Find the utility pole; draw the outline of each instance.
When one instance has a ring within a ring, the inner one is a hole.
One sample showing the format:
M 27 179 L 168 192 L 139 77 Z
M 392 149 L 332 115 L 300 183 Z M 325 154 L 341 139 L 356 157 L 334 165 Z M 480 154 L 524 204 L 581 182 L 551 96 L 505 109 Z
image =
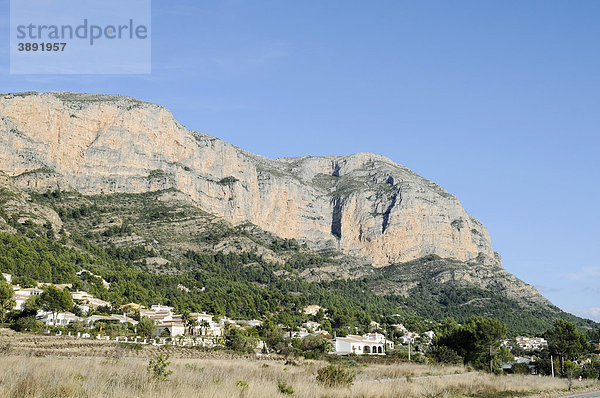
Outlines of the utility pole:
M 552 376 L 553 378 L 555 377 L 554 370 L 553 357 L 551 354 L 551 364 Z
M 410 362 L 411 358 L 411 341 L 409 337 L 408 344 L 408 359 Z

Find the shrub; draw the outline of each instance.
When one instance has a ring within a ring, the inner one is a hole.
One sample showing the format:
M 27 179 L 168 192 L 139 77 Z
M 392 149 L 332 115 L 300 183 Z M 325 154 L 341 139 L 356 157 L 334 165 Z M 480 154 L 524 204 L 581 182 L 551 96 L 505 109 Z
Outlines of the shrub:
M 246 381 L 242 380 L 238 380 L 236 383 L 236 386 L 240 388 L 241 392 L 242 392 L 246 391 L 249 387 L 248 383 Z
M 350 387 L 353 383 L 356 376 L 355 372 L 340 364 L 339 365 L 331 364 L 318 370 L 316 380 L 318 383 L 326 387 L 337 387 L 341 386 Z
M 43 330 L 43 326 L 42 322 L 36 320 L 35 316 L 24 316 L 26 317 L 21 317 L 16 320 L 11 326 L 12 329 L 18 332 L 28 331 L 32 331 L 34 332 Z
M 147 368 L 151 378 L 159 382 L 168 380 L 168 377 L 173 373 L 172 370 L 166 370 L 170 364 L 169 360 L 169 355 L 160 354 L 150 360 Z
M 458 364 L 463 362 L 463 359 L 453 350 L 445 346 L 437 346 L 431 353 L 432 357 L 439 363 L 446 364 Z
M 516 363 L 512 365 L 512 367 L 513 373 L 525 375 L 530 374 L 529 365 L 525 363 Z
M 137 351 L 141 351 L 143 348 L 144 347 L 140 344 L 123 342 L 118 343 L 118 345 L 119 348 Z
M 286 381 L 282 379 L 279 379 L 277 383 L 278 388 L 279 392 L 285 395 L 294 395 L 295 392 L 292 386 Z
M 228 176 L 223 178 L 219 181 L 217 183 L 221 185 L 229 185 L 233 184 L 238 181 L 238 179 L 232 176 Z

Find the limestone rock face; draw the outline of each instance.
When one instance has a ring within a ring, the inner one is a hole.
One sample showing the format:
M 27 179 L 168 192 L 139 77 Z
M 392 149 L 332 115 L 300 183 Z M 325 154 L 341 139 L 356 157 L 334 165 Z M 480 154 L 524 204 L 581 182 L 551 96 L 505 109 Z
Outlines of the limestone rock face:
M 36 190 L 73 189 L 85 194 L 126 192 L 137 193 L 173 188 L 180 190 L 201 208 L 234 223 L 250 222 L 281 237 L 297 239 L 316 249 L 337 248 L 349 254 L 366 258 L 376 266 L 383 266 L 431 255 L 486 264 L 499 264 L 485 226 L 465 212 L 457 198 L 442 188 L 384 157 L 365 153 L 339 157 L 304 157 L 272 160 L 252 154 L 208 135 L 187 129 L 178 123 L 166 108 L 125 97 L 69 93 L 25 93 L 0 95 L 0 170 L 11 176 L 23 188 Z

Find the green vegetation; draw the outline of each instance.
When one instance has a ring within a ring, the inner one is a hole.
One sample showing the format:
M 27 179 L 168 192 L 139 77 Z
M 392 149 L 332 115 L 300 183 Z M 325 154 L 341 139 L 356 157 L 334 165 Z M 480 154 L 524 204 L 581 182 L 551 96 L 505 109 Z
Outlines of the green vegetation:
M 147 178 L 150 179 L 158 179 L 167 177 L 167 175 L 165 171 L 159 169 L 155 169 L 150 171 Z
M 278 379 L 277 384 L 278 389 L 281 394 L 288 395 L 294 395 L 295 392 L 291 384 L 289 384 L 286 380 L 282 379 Z
M 154 337 L 155 329 L 156 331 L 156 326 L 153 320 L 149 318 L 145 317 L 141 318 L 137 326 L 138 333 L 142 336 L 146 338 L 150 338 Z
M 545 334 L 548 341 L 549 348 L 551 353 L 559 358 L 560 362 L 560 369 L 563 373 L 565 369 L 565 360 L 574 360 L 589 349 L 589 345 L 586 336 L 579 332 L 574 324 L 563 320 L 557 320 L 554 324 L 552 328 L 548 330 Z
M 13 290 L 9 284 L 4 279 L 2 275 L 0 275 L 0 323 L 5 322 L 6 318 L 6 314 L 14 307 Z
M 355 371 L 342 364 L 331 364 L 319 369 L 317 373 L 316 381 L 320 384 L 326 387 L 350 387 L 354 382 L 356 375 Z
M 427 355 L 438 363 L 449 364 L 463 363 L 492 373 L 502 373 L 501 362 L 509 362 L 514 359 L 513 354 L 531 358 L 538 373 L 542 375 L 552 375 L 554 371 L 557 376 L 567 378 L 570 386 L 573 378 L 579 376 L 589 379 L 598 379 L 600 375 L 600 361 L 598 357 L 598 345 L 588 344 L 588 337 L 581 333 L 573 323 L 559 319 L 543 334 L 548 342 L 548 348 L 541 349 L 525 352 L 513 342 L 511 349 L 500 344 L 505 335 L 505 326 L 497 320 L 492 318 L 472 317 L 465 323 L 459 326 L 452 318 L 447 319 L 437 327 L 437 335 Z M 512 367 L 512 373 L 521 374 L 530 374 L 529 363 L 514 363 Z M 594 335 L 600 331 L 595 331 L 589 334 Z
M 40 297 L 39 301 L 43 309 L 52 313 L 55 321 L 58 313 L 68 311 L 73 308 L 73 302 L 72 297 L 69 291 L 65 290 L 61 290 L 56 287 L 52 285 L 49 285 L 44 288 L 44 291 Z
M 412 288 L 406 296 L 388 294 L 384 295 L 388 300 L 395 303 L 398 307 L 413 311 L 421 319 L 441 320 L 452 317 L 459 323 L 466 323 L 471 317 L 481 315 L 498 319 L 505 325 L 509 336 L 526 335 L 540 335 L 558 318 L 571 322 L 584 329 L 594 328 L 595 322 L 582 319 L 562 311 L 558 307 L 537 302 L 526 302 L 524 307 L 523 302 L 506 296 L 500 290 L 500 285 L 494 284 L 484 288 L 452 280 L 445 283 L 434 282 L 441 274 L 460 273 L 469 272 L 469 267 L 478 267 L 453 260 L 440 258 L 436 256 L 429 256 L 408 263 L 392 265 L 383 269 L 374 277 L 367 279 L 368 284 L 374 289 L 391 281 L 400 283 L 413 282 L 416 286 Z M 472 272 L 477 274 L 477 269 L 473 268 Z
M 169 377 L 174 371 L 168 369 L 170 362 L 168 361 L 169 355 L 160 354 L 150 359 L 149 364 L 147 369 L 150 376 L 153 380 L 159 382 L 163 382 L 167 381 Z
M 239 181 L 236 177 L 230 176 L 228 176 L 223 178 L 217 183 L 220 185 L 231 185 L 238 181 Z
M 436 353 L 437 359 L 441 362 L 455 362 L 458 355 L 464 359 L 465 364 L 472 364 L 476 367 L 482 369 L 486 369 L 490 372 L 501 372 L 499 358 L 500 346 L 501 340 L 506 336 L 506 327 L 497 319 L 477 317 L 471 317 L 468 322 L 460 326 L 452 319 L 446 320 L 440 329 L 440 334 L 437 338 L 435 345 L 438 346 Z

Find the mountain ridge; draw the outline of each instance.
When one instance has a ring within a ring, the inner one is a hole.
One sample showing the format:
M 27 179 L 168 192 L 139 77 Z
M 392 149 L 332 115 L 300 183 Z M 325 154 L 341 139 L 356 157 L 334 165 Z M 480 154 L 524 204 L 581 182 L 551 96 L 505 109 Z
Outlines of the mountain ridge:
M 128 192 L 137 193 L 173 188 L 180 190 L 200 207 L 235 224 L 249 221 L 282 237 L 297 239 L 317 249 L 334 248 L 352 255 L 366 258 L 377 267 L 407 261 L 431 254 L 467 261 L 475 259 L 490 264 L 498 264 L 487 230 L 478 220 L 467 214 L 456 197 L 434 183 L 379 155 L 361 153 L 345 156 L 287 158 L 274 160 L 250 153 L 206 134 L 184 128 L 166 108 L 124 97 L 69 93 L 29 94 L 0 96 L 1 128 L 4 132 L 0 141 L 0 169 L 13 176 L 27 189 L 44 190 L 69 187 L 85 194 Z

